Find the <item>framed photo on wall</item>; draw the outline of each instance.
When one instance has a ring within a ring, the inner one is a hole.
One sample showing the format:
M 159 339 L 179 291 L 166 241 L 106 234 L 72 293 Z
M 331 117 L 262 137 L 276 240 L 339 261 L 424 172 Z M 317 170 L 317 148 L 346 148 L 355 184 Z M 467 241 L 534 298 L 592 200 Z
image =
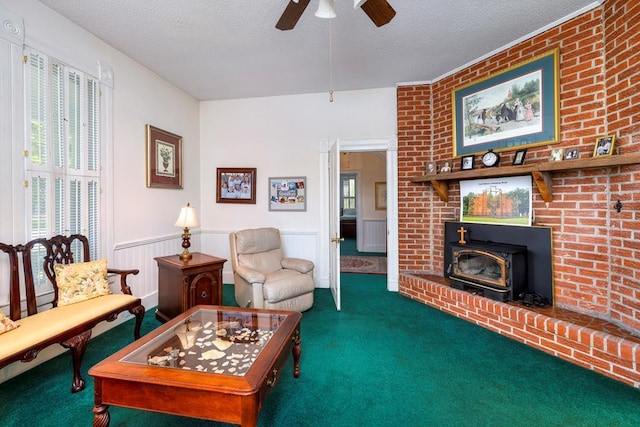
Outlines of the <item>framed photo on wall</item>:
M 375 210 L 387 210 L 387 187 L 386 182 L 375 182 Z
M 217 168 L 216 193 L 216 203 L 256 204 L 256 168 Z
M 269 185 L 269 211 L 284 211 L 295 212 L 306 211 L 307 206 L 306 201 L 306 177 L 271 177 L 268 179 Z
M 493 150 L 497 152 L 510 148 L 555 143 L 559 138 L 559 50 L 555 49 L 532 59 L 491 75 L 486 78 L 469 84 L 453 91 L 453 152 L 456 157 Z
M 150 187 L 182 189 L 182 137 L 160 129 L 150 125 L 146 125 L 146 186 Z

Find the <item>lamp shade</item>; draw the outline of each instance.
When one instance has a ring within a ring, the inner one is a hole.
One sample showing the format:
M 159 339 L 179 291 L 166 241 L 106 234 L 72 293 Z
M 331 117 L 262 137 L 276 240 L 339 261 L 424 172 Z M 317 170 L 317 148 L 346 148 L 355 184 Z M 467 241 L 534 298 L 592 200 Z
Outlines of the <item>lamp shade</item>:
M 334 18 L 337 16 L 333 8 L 333 0 L 319 0 L 319 5 L 317 11 L 315 12 L 315 16 L 321 18 L 325 18 L 329 19 Z
M 183 228 L 188 227 L 195 227 L 199 226 L 199 223 L 196 214 L 195 210 L 188 202 L 187 206 L 182 207 L 178 218 L 175 223 L 175 226 Z

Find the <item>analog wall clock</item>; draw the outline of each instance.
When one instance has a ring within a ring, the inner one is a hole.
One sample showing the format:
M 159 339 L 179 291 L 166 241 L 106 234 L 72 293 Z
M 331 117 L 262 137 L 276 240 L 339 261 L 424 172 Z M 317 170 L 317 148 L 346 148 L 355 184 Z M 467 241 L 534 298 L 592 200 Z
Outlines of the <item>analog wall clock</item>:
M 499 154 L 494 152 L 493 150 L 488 150 L 482 157 L 482 164 L 486 167 L 494 167 L 498 165 L 500 159 Z

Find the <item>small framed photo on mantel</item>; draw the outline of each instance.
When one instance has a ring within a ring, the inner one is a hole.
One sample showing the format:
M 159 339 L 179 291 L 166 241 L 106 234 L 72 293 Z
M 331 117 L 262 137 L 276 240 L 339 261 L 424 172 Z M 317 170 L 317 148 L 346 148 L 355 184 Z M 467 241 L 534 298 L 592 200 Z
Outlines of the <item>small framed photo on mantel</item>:
M 615 141 L 615 135 L 608 135 L 610 136 L 605 136 L 598 138 L 594 148 L 594 157 L 604 156 L 612 154 Z
M 468 155 L 470 156 L 463 156 L 461 159 L 461 170 L 472 170 L 474 167 L 474 161 L 475 159 L 473 155 Z
M 432 175 L 437 173 L 437 171 L 438 171 L 436 162 L 432 161 L 433 162 L 428 162 L 425 169 L 425 173 L 428 175 Z
M 553 148 L 551 152 L 549 160 L 552 162 L 558 161 L 562 161 L 564 157 L 564 148 Z
M 577 148 L 566 148 L 564 156 L 564 160 L 571 160 L 578 159 L 579 157 L 579 149 Z
M 517 150 L 514 156 L 513 163 L 511 164 L 516 165 L 523 165 L 524 163 L 527 150 L 525 150 L 527 149 Z

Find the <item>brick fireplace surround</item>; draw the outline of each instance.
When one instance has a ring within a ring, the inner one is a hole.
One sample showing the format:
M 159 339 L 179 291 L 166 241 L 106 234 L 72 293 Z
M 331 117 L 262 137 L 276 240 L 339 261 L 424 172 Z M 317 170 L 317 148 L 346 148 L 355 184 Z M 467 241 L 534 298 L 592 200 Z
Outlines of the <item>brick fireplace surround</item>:
M 526 164 L 548 161 L 552 147 L 577 148 L 581 159 L 591 157 L 596 139 L 604 135 L 616 135 L 614 155 L 638 152 L 640 138 L 640 0 L 605 0 L 588 10 L 526 39 L 522 39 L 489 57 L 431 82 L 399 85 L 397 93 L 398 133 L 398 167 L 399 289 L 401 294 L 640 389 L 640 165 L 611 166 L 594 169 L 554 171 L 552 178 L 553 201 L 546 204 L 534 185 L 532 207 L 536 225 L 552 228 L 553 234 L 554 308 L 530 310 L 515 303 L 503 303 L 449 287 L 444 277 L 444 222 L 460 219 L 460 194 L 458 181 L 449 181 L 448 201 L 442 201 L 430 184 L 410 180 L 425 174 L 425 164 L 435 161 L 438 165 L 454 158 L 452 136 L 452 90 L 505 70 L 557 48 L 559 52 L 559 97 L 560 137 L 557 143 L 527 147 Z M 514 149 L 501 152 L 501 165 L 511 165 Z M 617 199 L 623 204 L 621 212 L 614 210 Z M 456 158 L 454 172 L 461 166 Z
M 416 274 L 401 274 L 400 279 L 400 293 L 428 305 L 571 362 L 629 384 L 635 387 L 640 387 L 640 374 L 638 367 L 640 360 L 640 337 L 636 337 L 610 322 L 564 309 L 554 308 L 530 308 L 514 302 L 506 303 L 496 301 L 464 291 L 449 287 L 448 279 L 434 275 Z

